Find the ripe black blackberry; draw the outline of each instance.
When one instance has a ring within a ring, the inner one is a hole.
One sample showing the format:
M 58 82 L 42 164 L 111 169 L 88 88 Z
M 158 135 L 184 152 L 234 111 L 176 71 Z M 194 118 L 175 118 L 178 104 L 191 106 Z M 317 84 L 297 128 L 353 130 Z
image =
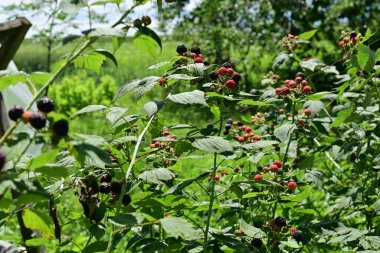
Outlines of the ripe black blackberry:
M 37 106 L 38 110 L 45 113 L 49 113 L 49 112 L 53 111 L 54 107 L 54 104 L 52 100 L 46 96 L 44 96 L 37 102 Z
M 6 155 L 1 149 L 0 151 L 0 170 L 3 168 L 6 162 Z
M 201 48 L 200 50 L 199 46 L 196 45 L 192 47 L 190 51 L 192 52 L 190 53 L 200 54 L 201 52 Z
M 221 67 L 230 68 L 232 68 L 232 64 L 228 62 L 226 62 L 222 64 Z
M 149 26 L 151 23 L 151 18 L 148 16 L 143 16 L 142 18 L 142 22 L 145 26 Z
M 227 123 L 225 126 L 226 131 L 227 130 L 230 130 L 232 126 L 232 125 Z
M 128 194 L 124 194 L 122 200 L 123 205 L 128 205 L 130 204 L 132 200 L 130 195 Z
M 350 32 L 350 35 L 351 39 L 355 38 L 357 35 L 358 34 L 354 31 Z
M 112 182 L 111 185 L 111 191 L 116 194 L 120 194 L 122 190 L 122 183 L 120 182 Z
M 100 184 L 99 190 L 101 193 L 108 194 L 110 191 L 111 193 L 111 187 L 109 183 L 103 182 Z
M 242 122 L 238 122 L 238 126 L 243 126 L 245 124 Z
M 143 23 L 141 19 L 137 18 L 139 19 L 135 19 L 133 22 L 134 27 L 140 27 L 142 24 Z
M 9 110 L 8 115 L 11 120 L 16 121 L 20 118 L 21 118 L 22 114 L 24 113 L 24 109 L 19 105 L 15 105 L 14 107 Z
M 210 74 L 211 81 L 212 80 L 216 80 L 217 79 L 219 75 L 218 72 L 214 71 L 213 70 Z
M 105 182 L 110 183 L 112 180 L 112 175 L 106 172 L 104 174 L 103 172 L 100 176 L 100 182 L 104 183 Z
M 285 218 L 281 217 L 277 217 L 274 219 L 275 225 L 277 225 L 279 227 L 283 227 L 287 225 L 286 220 Z
M 305 74 L 302 72 L 298 72 L 296 75 L 296 77 L 302 77 L 300 78 L 305 79 Z
M 232 79 L 236 82 L 242 81 L 241 80 L 241 75 L 239 73 L 235 73 L 232 75 Z
M 253 238 L 250 243 L 251 243 L 252 246 L 258 248 L 260 248 L 263 244 L 262 240 L 258 238 Z
M 223 133 L 224 135 L 228 135 L 229 133 L 228 129 L 227 131 L 226 129 Z
M 53 123 L 52 127 L 54 132 L 57 136 L 62 137 L 67 135 L 69 130 L 68 121 L 66 119 L 62 119 Z
M 204 61 L 203 62 L 204 66 L 209 66 L 210 64 L 210 62 L 206 60 Z
M 44 114 L 39 112 L 33 112 L 30 119 L 30 123 L 35 129 L 39 130 L 45 127 L 47 122 L 47 120 Z
M 297 241 L 297 243 L 301 242 L 303 240 L 303 236 L 301 231 L 298 230 L 296 231 L 292 234 L 293 238 Z
M 178 54 L 182 54 L 187 52 L 187 50 L 186 46 L 182 44 L 183 45 L 178 45 L 176 49 L 176 51 Z

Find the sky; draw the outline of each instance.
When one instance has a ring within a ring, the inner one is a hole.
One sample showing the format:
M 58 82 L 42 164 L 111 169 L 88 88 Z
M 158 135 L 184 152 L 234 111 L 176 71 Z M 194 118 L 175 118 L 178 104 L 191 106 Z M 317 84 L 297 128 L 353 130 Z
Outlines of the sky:
M 33 25 L 26 37 L 29 38 L 36 34 L 38 30 L 48 26 L 49 16 L 41 12 L 23 11 L 17 11 L 17 16 L 24 16 L 30 20 Z M 93 27 L 108 27 L 120 17 L 120 13 L 115 4 L 107 4 L 104 6 L 93 6 L 91 11 L 101 14 L 106 14 L 106 23 L 100 24 L 93 24 Z M 88 17 L 88 13 L 86 8 L 82 8 L 78 13 L 74 22 L 80 29 L 76 29 L 65 26 L 57 26 L 57 31 L 64 31 L 65 34 L 78 34 L 80 30 L 85 30 L 89 28 Z M 132 19 L 138 18 L 144 15 L 148 15 L 153 19 L 150 28 L 154 29 L 158 27 L 158 22 L 157 18 L 158 13 L 153 1 L 152 1 L 142 6 L 137 7 L 134 12 L 129 17 Z M 32 2 L 34 0 L 0 0 L 0 22 L 6 21 L 12 15 L 3 10 L 3 7 L 13 4 L 28 3 Z M 190 0 L 189 4 L 185 7 L 184 11 L 189 12 L 195 8 L 202 0 Z M 123 11 L 134 2 L 131 0 L 124 0 L 122 7 Z M 168 24 L 170 30 L 173 24 Z M 95 2 L 97 0 L 88 0 L 91 2 Z

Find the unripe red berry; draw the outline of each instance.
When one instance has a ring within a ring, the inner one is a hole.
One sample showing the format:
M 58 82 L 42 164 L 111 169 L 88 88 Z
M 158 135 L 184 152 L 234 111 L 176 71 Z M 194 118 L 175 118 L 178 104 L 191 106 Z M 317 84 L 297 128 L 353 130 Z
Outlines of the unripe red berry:
M 338 45 L 340 46 L 338 47 L 344 47 L 345 44 L 344 41 L 340 41 Z
M 296 84 L 297 83 L 293 80 L 290 80 L 287 85 L 287 87 L 291 88 L 295 86 Z
M 278 166 L 278 168 L 281 168 L 282 166 L 282 162 L 278 160 L 277 160 L 273 162 L 273 164 Z
M 301 83 L 303 80 L 303 78 L 299 76 L 300 77 L 296 77 L 295 80 L 296 83 Z
M 298 230 L 295 228 L 290 228 L 290 230 L 289 230 L 291 234 L 292 234 Z
M 311 93 L 312 89 L 311 86 L 305 86 L 303 89 L 303 91 L 307 94 Z
M 312 112 L 310 108 L 306 108 L 308 109 L 304 109 L 304 113 L 306 116 L 310 116 Z
M 228 68 L 227 71 L 228 75 L 233 75 L 234 71 L 232 68 Z
M 295 35 L 291 34 L 289 34 L 288 37 L 290 39 L 294 39 L 295 37 Z
M 194 57 L 195 59 L 196 55 L 195 53 L 191 53 L 190 55 L 193 59 Z
M 202 63 L 203 61 L 204 60 L 200 57 L 196 57 L 195 60 L 196 63 Z
M 244 142 L 244 137 L 240 136 L 239 135 L 238 141 L 240 142 Z
M 345 44 L 349 42 L 350 40 L 350 38 L 346 37 L 343 39 L 343 41 Z
M 306 85 L 308 84 L 307 80 L 304 80 L 300 83 L 305 86 Z
M 226 75 L 228 70 L 226 70 L 228 69 L 224 67 L 220 67 L 218 71 L 219 74 L 222 75 Z
M 264 171 L 262 172 L 268 172 L 269 170 L 270 169 L 266 166 L 264 166 L 262 170 Z
M 237 88 L 236 87 L 236 85 L 234 80 L 231 79 L 226 81 L 226 86 L 231 89 Z
M 278 172 L 279 169 L 277 165 L 273 164 L 269 167 L 269 168 L 271 172 Z
M 245 132 L 249 133 L 252 132 L 252 128 L 247 126 L 245 128 Z
M 256 174 L 254 177 L 255 182 L 256 181 L 261 180 L 263 179 L 263 175 L 259 174 Z
M 34 112 L 28 111 L 26 111 L 22 114 L 21 119 L 24 123 L 25 123 L 29 122 L 33 113 Z
M 215 180 L 218 181 L 220 180 L 220 175 L 215 175 Z
M 287 87 L 283 87 L 282 89 L 282 93 L 283 95 L 287 95 L 290 94 L 290 89 Z
M 360 40 L 360 39 L 357 35 L 356 37 L 352 39 L 352 42 L 355 44 L 359 42 Z
M 282 88 L 277 88 L 276 87 L 275 92 L 277 95 L 281 95 L 282 91 Z
M 155 147 L 155 144 L 150 144 L 149 148 L 150 147 L 152 149 L 156 148 Z
M 297 183 L 295 181 L 292 181 L 288 182 L 288 188 L 292 190 L 296 188 L 297 187 Z
M 244 139 L 248 139 L 250 136 L 251 135 L 247 133 L 246 132 L 243 136 Z
M 254 141 L 260 141 L 261 140 L 261 136 L 259 135 L 254 135 L 253 138 Z
M 281 109 L 280 108 L 278 112 L 281 114 L 282 114 L 286 111 L 282 108 Z

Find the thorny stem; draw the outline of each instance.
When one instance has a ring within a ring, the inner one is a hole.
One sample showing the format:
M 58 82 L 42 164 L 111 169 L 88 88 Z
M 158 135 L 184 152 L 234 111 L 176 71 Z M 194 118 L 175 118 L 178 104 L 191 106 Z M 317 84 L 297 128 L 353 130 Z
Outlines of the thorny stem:
M 217 158 L 218 154 L 216 153 L 214 153 L 213 171 L 212 175 L 211 188 L 210 202 L 209 204 L 207 220 L 206 224 L 206 228 L 204 232 L 204 244 L 203 249 L 204 247 L 204 252 L 207 253 L 208 243 L 208 236 L 210 225 L 211 218 L 212 214 L 213 204 L 216 196 L 215 195 L 215 187 L 216 181 L 215 177 L 218 166 L 217 162 Z M 223 124 L 223 119 L 222 114 L 221 112 L 220 118 L 220 122 L 218 136 L 220 136 L 222 130 Z

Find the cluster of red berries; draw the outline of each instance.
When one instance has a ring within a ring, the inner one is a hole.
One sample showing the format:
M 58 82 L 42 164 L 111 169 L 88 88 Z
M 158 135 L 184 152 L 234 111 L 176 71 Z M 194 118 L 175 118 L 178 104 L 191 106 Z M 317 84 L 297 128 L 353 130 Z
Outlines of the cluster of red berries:
M 341 35 L 344 38 L 339 42 L 338 46 L 347 49 L 353 48 L 352 47 L 359 42 L 362 38 L 362 37 L 359 33 L 359 35 L 354 31 L 353 31 L 349 33 L 343 31 Z
M 150 145 L 149 147 L 152 149 L 157 148 L 168 147 L 172 146 L 173 142 L 170 141 L 166 142 L 157 141 L 153 141 Z M 166 128 L 164 128 L 161 134 L 164 137 L 169 138 L 174 140 L 178 137 L 175 135 L 171 135 L 168 129 Z
M 203 55 L 201 53 L 201 49 L 196 45 L 191 48 L 189 52 L 186 46 L 182 44 L 182 45 L 177 46 L 176 50 L 179 55 L 187 57 L 186 58 L 186 63 L 202 63 L 206 66 L 210 65 L 211 64 L 207 61 L 203 59 Z
M 289 35 L 282 38 L 282 46 L 285 50 L 292 51 L 296 49 L 298 44 L 299 44 L 299 37 L 295 35 L 291 34 L 289 34 Z
M 141 27 L 142 25 L 147 26 L 149 26 L 150 25 L 152 21 L 150 17 L 148 16 L 142 16 L 140 20 L 140 18 L 135 19 L 133 22 L 134 27 Z
M 281 96 L 286 96 L 292 93 L 296 95 L 297 96 L 301 95 L 302 93 L 306 94 L 310 94 L 312 91 L 312 87 L 308 85 L 305 75 L 303 72 L 298 72 L 294 80 L 290 80 L 288 79 L 284 81 L 284 86 L 275 89 L 276 95 Z
M 31 126 L 37 130 L 45 128 L 47 124 L 47 119 L 46 115 L 54 110 L 54 104 L 52 100 L 44 95 L 37 103 L 38 111 L 34 112 L 30 111 L 24 111 L 23 107 L 19 105 L 15 105 L 14 107 L 9 110 L 8 115 L 11 120 L 16 121 L 20 119 L 25 123 L 30 123 Z M 68 124 L 68 120 L 62 119 L 53 123 L 52 128 L 54 133 L 58 136 L 66 136 L 69 129 Z
M 296 240 L 297 243 L 299 243 L 303 240 L 303 236 L 302 231 L 298 230 L 295 228 L 290 228 L 290 233 L 294 240 Z
M 99 191 L 104 194 L 108 194 L 112 192 L 114 196 L 116 196 L 117 197 L 120 193 L 121 195 L 123 185 L 122 182 L 116 181 L 112 182 L 112 177 L 109 173 L 105 172 L 100 175 L 100 184 Z M 130 195 L 128 194 L 124 194 L 122 200 L 122 204 L 126 205 L 130 204 L 132 200 Z
M 228 135 L 231 131 L 236 134 L 234 138 L 236 140 L 242 143 L 252 143 L 261 140 L 261 136 L 257 135 L 254 134 L 252 128 L 243 124 L 243 123 L 229 119 L 228 119 L 226 124 L 225 127 L 223 134 Z
M 225 87 L 231 90 L 236 91 L 238 88 L 238 84 L 241 80 L 242 78 L 240 74 L 234 70 L 232 66 L 233 65 L 228 62 L 224 62 L 221 66 L 218 70 L 219 71 L 211 71 L 209 75 L 212 83 L 214 84 L 209 87 L 210 91 L 214 91 L 217 89 L 218 93 L 222 94 Z

